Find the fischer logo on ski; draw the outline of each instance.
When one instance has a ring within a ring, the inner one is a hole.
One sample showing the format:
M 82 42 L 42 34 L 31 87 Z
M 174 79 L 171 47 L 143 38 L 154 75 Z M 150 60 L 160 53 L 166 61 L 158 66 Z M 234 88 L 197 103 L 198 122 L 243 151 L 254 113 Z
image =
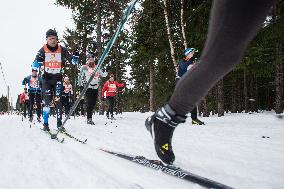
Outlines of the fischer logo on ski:
M 149 167 L 153 169 L 160 170 L 168 174 L 179 177 L 179 178 L 183 178 L 188 175 L 187 174 L 177 168 L 174 167 L 170 168 L 167 167 L 162 164 L 161 161 L 155 160 L 149 160 L 141 156 L 142 157 L 136 156 L 138 157 L 134 157 L 132 161 L 143 165 L 147 167 Z M 151 162 L 152 161 L 154 162 Z

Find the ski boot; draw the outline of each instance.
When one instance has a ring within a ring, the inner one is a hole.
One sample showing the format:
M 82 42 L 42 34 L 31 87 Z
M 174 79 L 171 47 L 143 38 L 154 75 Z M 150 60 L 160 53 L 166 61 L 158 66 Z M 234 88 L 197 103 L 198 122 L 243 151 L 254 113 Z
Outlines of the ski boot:
M 67 130 L 62 126 L 62 122 L 60 121 L 57 122 L 57 127 L 60 132 L 65 132 Z
M 110 119 L 108 112 L 106 115 L 107 119 Z
M 38 117 L 37 118 L 38 123 L 41 123 L 41 119 L 42 118 Z
M 171 145 L 173 133 L 175 129 L 178 125 L 180 123 L 184 123 L 186 119 L 186 116 L 178 115 L 174 112 L 169 105 L 165 105 L 165 106 L 155 112 L 152 116 L 147 118 L 145 122 L 146 129 L 149 131 L 154 141 L 154 144 L 156 152 L 159 158 L 166 164 L 171 164 L 175 161 L 175 156 L 172 149 L 172 143 Z
M 95 125 L 95 124 L 92 120 L 92 118 L 90 118 L 87 120 L 87 124 L 91 125 Z
M 44 128 L 43 126 L 43 131 L 48 131 L 49 132 L 50 131 L 49 124 L 47 123 L 45 123 L 43 124 Z
M 33 121 L 33 117 L 30 117 L 29 120 L 29 122 L 32 122 Z
M 192 119 L 192 124 L 195 125 L 205 125 L 205 123 L 198 119 Z

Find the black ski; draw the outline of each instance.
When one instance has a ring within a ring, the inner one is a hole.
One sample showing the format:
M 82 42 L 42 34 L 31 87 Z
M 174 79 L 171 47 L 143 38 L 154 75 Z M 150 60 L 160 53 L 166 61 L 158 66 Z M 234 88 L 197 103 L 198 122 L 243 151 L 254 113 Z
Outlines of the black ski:
M 67 132 L 65 131 L 60 131 L 60 133 L 61 133 L 72 139 L 74 139 L 74 140 L 83 144 L 86 144 L 87 140 L 88 139 L 83 140 L 79 139 L 78 138 L 73 136 Z M 52 134 L 54 135 L 50 137 L 57 137 L 57 135 L 56 134 Z
M 99 149 L 101 150 L 108 153 L 119 157 L 136 163 L 156 170 L 161 171 L 172 176 L 198 184 L 204 187 L 218 189 L 234 189 L 231 187 L 223 184 L 198 175 L 194 174 L 190 172 L 174 166 L 172 165 L 165 165 L 159 160 L 150 160 L 142 156 L 134 156 L 116 152 L 111 151 L 103 149 Z

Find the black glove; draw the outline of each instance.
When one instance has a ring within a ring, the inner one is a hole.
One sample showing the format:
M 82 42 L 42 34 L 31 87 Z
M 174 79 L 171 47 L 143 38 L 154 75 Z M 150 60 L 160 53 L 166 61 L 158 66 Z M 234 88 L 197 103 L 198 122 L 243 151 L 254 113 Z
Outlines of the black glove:
M 112 67 L 108 65 L 108 67 L 107 65 L 105 70 L 107 71 L 105 72 L 109 72 L 111 68 Z

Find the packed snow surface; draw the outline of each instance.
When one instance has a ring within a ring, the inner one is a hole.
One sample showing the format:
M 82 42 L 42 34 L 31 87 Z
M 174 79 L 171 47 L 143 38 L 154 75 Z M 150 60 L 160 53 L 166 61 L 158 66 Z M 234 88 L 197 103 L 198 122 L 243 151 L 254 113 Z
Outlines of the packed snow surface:
M 33 188 L 44 189 L 157 189 L 175 189 L 204 188 L 199 185 L 182 180 L 103 152 L 99 150 L 101 148 L 134 155 L 140 155 L 152 159 L 157 159 L 152 140 L 144 125 L 144 121 L 151 113 L 125 113 L 116 116 L 117 120 L 113 121 L 107 120 L 105 116 L 94 115 L 93 119 L 96 125 L 92 126 L 86 124 L 86 117 L 72 117 L 67 123 L 66 128 L 69 133 L 81 139 L 88 139 L 87 144 L 81 144 L 67 137 L 62 144 L 50 139 L 49 135 L 39 129 L 40 124 L 32 125 L 26 120 L 22 121 L 22 117 L 15 115 L 0 115 L 0 189 L 29 189 Z M 177 128 L 173 137 L 173 146 L 176 157 L 175 165 L 194 173 L 236 188 L 253 189 L 284 189 L 284 120 L 278 118 L 271 112 L 255 114 L 227 114 L 223 117 L 200 118 L 207 124 L 203 126 L 191 125 L 190 120 Z M 50 126 L 54 132 L 56 128 L 56 119 L 51 117 Z

